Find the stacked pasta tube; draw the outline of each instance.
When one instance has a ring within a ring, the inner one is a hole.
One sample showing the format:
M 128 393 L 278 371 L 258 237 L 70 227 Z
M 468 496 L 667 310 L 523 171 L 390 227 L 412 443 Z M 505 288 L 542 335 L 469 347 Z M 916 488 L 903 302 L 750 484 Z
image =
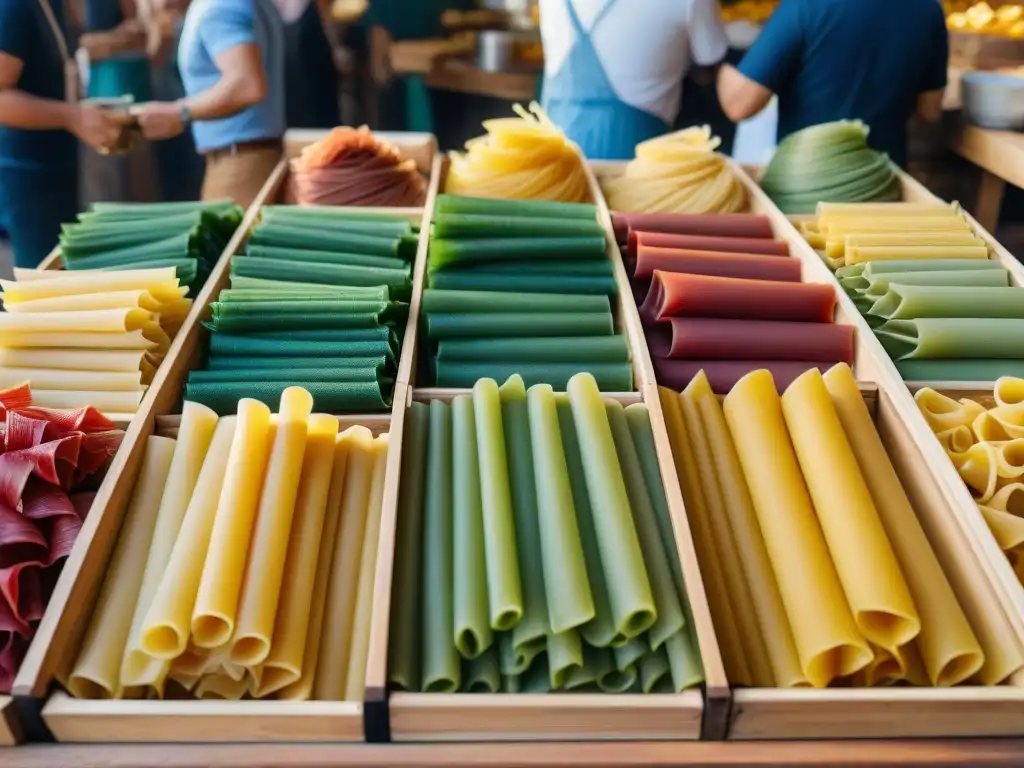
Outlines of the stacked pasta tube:
M 186 402 L 176 439 L 150 436 L 143 464 L 91 623 L 65 686 L 80 698 L 161 697 L 189 693 L 198 698 L 251 698 L 362 700 L 388 440 L 387 435 L 374 438 L 366 427 L 353 427 L 340 434 L 336 417 L 311 414 L 312 395 L 298 387 L 284 390 L 277 415 L 257 400 L 240 400 L 237 415 L 221 417 L 200 404 Z

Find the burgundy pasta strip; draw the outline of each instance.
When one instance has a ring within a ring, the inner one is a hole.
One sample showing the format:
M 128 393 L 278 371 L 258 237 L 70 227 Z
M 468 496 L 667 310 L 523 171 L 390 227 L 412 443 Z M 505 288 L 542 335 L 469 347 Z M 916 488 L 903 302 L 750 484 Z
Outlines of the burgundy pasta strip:
M 729 237 L 707 236 L 638 231 L 634 229 L 629 231 L 627 249 L 630 254 L 636 254 L 639 247 L 644 246 L 735 253 L 747 253 L 780 256 L 789 256 L 788 242 L 771 239 L 750 237 Z
M 666 322 L 658 323 L 648 330 L 648 342 L 652 355 L 663 358 L 705 360 L 761 360 L 853 362 L 854 349 L 854 326 L 829 323 L 820 323 L 744 320 L 713 318 L 672 318 Z
M 772 223 L 766 216 L 758 214 L 711 214 L 623 213 L 613 212 L 612 217 L 616 236 L 619 242 L 627 242 L 631 230 L 650 232 L 718 237 L 736 237 L 773 238 Z
M 638 279 L 650 279 L 655 270 L 704 275 L 788 282 L 799 282 L 801 278 L 801 265 L 799 260 L 766 255 L 660 248 L 641 245 L 637 253 L 634 277 Z

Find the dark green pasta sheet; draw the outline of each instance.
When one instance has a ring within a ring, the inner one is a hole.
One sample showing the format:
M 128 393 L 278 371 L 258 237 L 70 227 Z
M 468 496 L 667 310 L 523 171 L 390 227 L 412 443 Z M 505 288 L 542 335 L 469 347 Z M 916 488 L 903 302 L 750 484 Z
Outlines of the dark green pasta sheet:
M 465 214 L 557 218 L 576 218 L 596 220 L 597 212 L 596 206 L 592 204 L 529 200 L 510 200 L 494 198 L 484 198 L 444 194 L 439 194 L 436 199 L 435 216 L 447 214 Z
M 428 288 L 422 292 L 422 310 L 429 314 L 461 314 L 465 313 L 480 314 L 508 312 L 515 313 L 544 312 L 560 312 L 599 313 L 612 311 L 607 297 L 598 296 L 563 294 L 539 294 L 487 291 L 465 291 Z
M 534 237 L 524 236 L 511 238 L 432 239 L 429 248 L 429 265 L 431 269 L 437 270 L 459 265 L 517 260 L 556 258 L 561 259 L 607 259 L 605 237 L 601 235 L 588 237 Z
M 543 383 L 551 385 L 556 390 L 564 391 L 570 378 L 579 373 L 586 372 L 593 375 L 600 389 L 607 392 L 627 392 L 633 390 L 633 371 L 630 363 L 590 363 L 586 362 L 570 363 L 467 362 L 455 361 L 449 362 L 438 360 L 435 386 L 451 388 L 470 388 L 480 378 L 492 378 L 496 380 L 503 380 L 515 374 L 521 375 L 526 386 Z
M 158 202 L 153 203 L 115 202 L 94 202 L 89 212 L 78 215 L 82 222 L 93 220 L 130 220 L 156 218 L 197 211 L 204 211 L 220 215 L 237 214 L 240 219 L 244 211 L 231 200 L 227 198 L 213 201 Z
M 297 314 L 293 313 L 265 314 L 254 316 L 223 316 L 214 321 L 204 321 L 204 326 L 215 332 L 240 333 L 258 333 L 264 331 L 272 331 L 276 332 L 294 330 L 376 328 L 389 324 L 382 321 L 382 313 L 370 311 L 341 314 L 329 312 Z
M 437 313 L 425 315 L 427 335 L 432 340 L 467 338 L 547 336 L 587 336 L 610 335 L 614 333 L 611 312 L 573 313 L 510 313 L 468 314 Z
M 240 374 L 244 371 L 279 368 L 288 369 L 344 369 L 361 368 L 385 371 L 390 368 L 388 358 L 384 356 L 370 357 L 287 357 L 283 356 L 233 357 L 210 356 L 206 364 L 206 370 L 228 370 Z
M 150 259 L 190 256 L 190 244 L 193 236 L 191 230 L 159 239 L 150 239 L 141 243 L 118 248 L 111 248 L 81 256 L 74 246 L 62 247 L 62 257 L 66 264 L 81 263 L 89 268 L 99 268 Z
M 367 234 L 380 237 L 399 237 L 412 231 L 412 223 L 401 216 L 375 217 L 368 215 L 366 217 L 340 216 L 328 207 L 320 207 L 315 211 L 307 207 L 287 206 L 268 206 L 261 209 L 261 226 L 272 225 L 279 225 L 298 228 L 311 227 L 321 231 L 338 232 L 344 234 Z
M 283 281 L 322 283 L 333 285 L 379 286 L 384 285 L 388 287 L 392 298 L 396 300 L 408 300 L 411 294 L 411 279 L 409 269 L 399 270 L 356 266 L 316 264 L 305 262 L 294 262 L 246 256 L 233 256 L 231 262 L 231 274 L 233 279 L 237 276 Z
M 896 367 L 903 379 L 909 381 L 952 381 L 993 382 L 1004 376 L 1024 378 L 1024 360 L 1000 359 L 911 359 L 896 361 Z
M 358 340 L 346 342 L 328 341 L 306 341 L 295 339 L 262 338 L 255 336 L 215 333 L 210 336 L 210 355 L 224 357 L 254 356 L 301 357 L 385 357 L 392 366 L 396 363 L 397 355 L 393 335 L 371 340 Z M 373 329 L 384 332 L 388 329 Z
M 287 368 L 275 367 L 236 369 L 196 370 L 190 372 L 188 381 L 192 383 L 224 383 L 253 381 L 278 382 L 381 382 L 380 370 L 377 366 L 341 368 L 330 367 L 316 368 Z
M 512 291 L 528 293 L 539 293 L 584 294 L 610 296 L 618 293 L 614 275 L 572 275 L 535 273 L 515 274 L 495 272 L 488 270 L 443 270 L 430 272 L 428 278 L 431 287 L 439 289 L 477 291 Z M 597 262 L 580 262 L 585 263 L 601 263 Z
M 233 382 L 185 383 L 184 399 L 206 405 L 220 415 L 234 415 L 237 411 L 238 401 L 243 398 L 253 398 L 273 408 L 278 408 L 282 392 L 290 386 L 301 385 L 314 397 L 314 411 L 332 413 L 354 413 L 387 411 L 391 406 L 377 382 L 262 382 L 241 381 Z
M 257 245 L 249 244 L 246 249 L 247 255 L 256 257 L 280 260 L 328 264 L 375 267 L 379 267 L 391 269 L 405 269 L 408 265 L 405 260 L 395 257 L 348 253 L 337 251 L 327 251 L 264 245 Z
M 239 275 L 233 275 L 231 281 L 231 290 L 236 290 L 244 292 L 257 291 L 263 293 L 272 292 L 300 292 L 304 294 L 321 294 L 358 296 L 362 298 L 372 298 L 378 300 L 388 300 L 387 286 L 351 286 L 259 278 Z
M 218 301 L 235 303 L 248 302 L 287 301 L 357 300 L 364 301 L 388 301 L 388 290 L 386 286 L 364 287 L 338 287 L 332 291 L 309 291 L 303 288 L 291 290 L 225 289 L 219 294 Z
M 596 219 L 536 217 L 476 214 L 446 214 L 435 216 L 432 226 L 432 237 L 445 238 L 519 237 L 525 233 L 537 237 L 585 237 L 604 236 L 604 230 Z
M 628 343 L 624 335 L 607 335 L 591 337 L 558 337 L 455 339 L 444 340 L 438 343 L 437 360 L 448 362 L 503 362 L 511 360 L 523 363 L 566 363 L 577 362 L 628 363 L 631 358 Z
M 212 330 L 230 332 L 258 332 L 276 329 L 280 331 L 291 330 L 322 330 L 373 327 L 401 324 L 407 319 L 408 305 L 397 303 L 350 300 L 317 300 L 309 301 L 247 302 L 234 303 L 216 302 L 211 304 L 212 320 L 205 324 Z
M 510 274 L 514 275 L 525 274 L 541 276 L 606 277 L 614 276 L 613 264 L 610 259 L 590 259 L 584 260 L 564 259 L 529 260 L 512 260 L 489 263 L 483 267 L 471 264 L 465 267 L 443 270 L 446 275 L 463 273 L 467 274 L 485 272 L 495 274 Z
M 289 248 L 302 248 L 311 250 L 338 251 L 384 256 L 397 257 L 400 237 L 390 236 L 380 236 L 356 232 L 346 232 L 312 226 L 273 224 L 264 224 L 254 229 L 249 241 L 251 245 L 273 246 Z

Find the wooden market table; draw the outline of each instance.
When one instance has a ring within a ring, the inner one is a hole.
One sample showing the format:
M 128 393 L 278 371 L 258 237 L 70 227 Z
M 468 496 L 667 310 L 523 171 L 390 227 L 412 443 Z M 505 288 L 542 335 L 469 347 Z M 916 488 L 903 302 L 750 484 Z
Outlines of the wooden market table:
M 986 230 L 994 232 L 997 224 L 1001 205 L 1007 183 L 1024 188 L 1024 134 L 1016 132 L 985 129 L 967 123 L 961 115 L 952 120 L 947 141 L 950 149 L 982 170 L 982 178 L 974 210 L 975 216 Z

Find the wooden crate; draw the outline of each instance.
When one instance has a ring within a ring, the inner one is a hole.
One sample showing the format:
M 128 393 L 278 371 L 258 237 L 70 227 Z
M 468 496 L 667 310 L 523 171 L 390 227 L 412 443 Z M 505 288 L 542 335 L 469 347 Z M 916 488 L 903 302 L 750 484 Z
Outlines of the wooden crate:
M 918 409 L 895 366 L 832 273 L 793 225 L 770 201 L 755 181 L 762 169 L 735 167 L 756 205 L 764 210 L 789 242 L 791 254 L 802 260 L 805 280 L 836 285 L 840 312 L 857 328 L 857 380 L 877 385 L 876 424 L 927 534 L 958 594 L 972 594 L 989 602 L 991 619 L 1000 623 L 1000 632 L 1011 632 L 1016 643 L 1024 645 L 1024 592 L 967 491 Z M 741 738 L 870 737 L 1012 735 L 1024 733 L 1024 717 L 1017 717 L 1024 701 L 1024 674 L 1017 674 L 1007 685 L 989 688 L 829 690 L 825 692 L 736 690 L 733 697 L 734 722 L 730 738 Z M 942 202 L 904 173 L 900 172 L 904 201 Z M 968 216 L 968 220 L 989 245 L 995 258 L 1012 257 Z
M 456 694 L 393 693 L 388 700 L 391 739 L 404 742 L 602 740 L 673 740 L 723 737 L 728 710 L 728 689 L 707 602 L 677 483 L 665 486 L 707 682 L 703 694 L 695 690 L 676 695 Z M 608 255 L 613 261 L 619 296 L 616 311 L 617 327 L 625 333 L 633 356 L 635 392 L 604 395 L 625 403 L 645 402 L 651 411 L 660 467 L 674 467 L 655 388 L 642 384 L 653 379 L 636 308 L 614 241 L 610 215 L 592 173 L 589 182 L 609 242 Z M 384 696 L 387 689 L 387 649 L 396 522 L 393 517 L 384 520 L 378 564 L 374 598 L 375 609 L 366 687 Z M 423 237 L 417 263 L 409 332 L 415 339 L 428 258 Z M 428 388 L 414 389 L 416 368 L 414 359 L 408 371 L 408 400 L 449 399 L 466 390 Z M 436 159 L 433 177 L 441 188 L 447 169 L 447 158 Z M 423 232 L 428 233 L 437 193 L 431 192 L 424 217 Z
M 189 371 L 201 363 L 207 331 L 200 322 L 210 316 L 209 306 L 230 283 L 230 253 L 226 253 L 215 267 L 187 325 L 183 327 L 168 360 L 155 377 L 144 411 L 134 420 L 102 486 L 62 574 L 14 686 L 15 695 L 37 703 L 47 695 L 56 680 L 63 678 L 74 662 L 104 575 L 141 463 L 147 438 L 153 434 L 175 434 L 182 392 Z M 112 701 L 78 700 L 56 691 L 42 708 L 41 717 L 55 738 L 62 741 L 122 742 L 323 742 L 381 740 L 386 736 L 386 716 L 380 701 L 372 701 L 373 688 L 367 686 L 367 702 L 199 701 Z M 407 386 L 396 381 L 392 414 L 345 415 L 339 418 L 343 425 L 364 424 L 376 432 L 391 432 L 382 517 L 394 521 Z M 285 169 L 279 165 L 248 212 L 245 229 L 234 241 L 239 252 L 262 207 L 281 186 Z M 402 359 L 412 354 L 412 342 L 403 346 Z M 405 212 L 412 220 L 421 217 L 419 209 Z M 381 607 L 375 605 L 373 621 Z

